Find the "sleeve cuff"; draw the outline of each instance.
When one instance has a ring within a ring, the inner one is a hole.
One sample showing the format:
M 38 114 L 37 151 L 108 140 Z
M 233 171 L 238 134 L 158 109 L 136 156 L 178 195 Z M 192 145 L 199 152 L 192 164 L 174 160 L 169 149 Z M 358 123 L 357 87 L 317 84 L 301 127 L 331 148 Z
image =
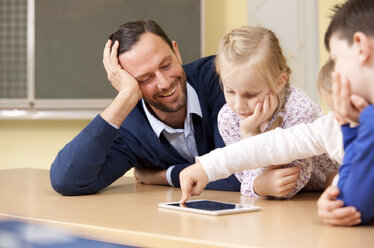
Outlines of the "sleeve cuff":
M 177 164 L 179 165 L 175 165 L 168 168 L 170 168 L 170 181 L 169 183 L 175 187 L 180 187 L 179 175 L 182 170 L 190 165 L 191 164 Z M 167 175 L 168 173 L 169 169 L 168 171 L 167 169 Z M 168 177 L 167 180 L 169 180 Z
M 174 187 L 174 185 L 171 178 L 171 173 L 173 169 L 175 166 L 172 166 L 168 167 L 168 168 L 166 172 L 166 178 L 169 185 Z
M 241 189 L 241 194 L 247 196 L 254 198 L 257 198 L 264 199 L 264 197 L 257 194 L 254 190 L 253 185 L 254 181 L 257 176 L 251 175 L 246 175 L 242 178 Z M 248 171 L 248 173 L 252 173 L 250 172 Z
M 336 174 L 332 181 L 331 185 L 333 186 L 337 186 L 338 184 L 339 178 L 339 174 Z
M 108 122 L 108 124 L 109 124 L 118 130 L 119 128 L 120 127 L 112 123 Z

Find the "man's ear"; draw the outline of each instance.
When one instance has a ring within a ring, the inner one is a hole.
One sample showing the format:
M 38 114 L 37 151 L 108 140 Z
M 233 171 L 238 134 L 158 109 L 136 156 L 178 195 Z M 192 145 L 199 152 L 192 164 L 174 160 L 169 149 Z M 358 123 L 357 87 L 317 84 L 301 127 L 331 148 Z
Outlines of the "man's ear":
M 176 41 L 173 40 L 172 43 L 173 50 L 176 55 L 178 60 L 180 63 L 181 64 L 182 64 L 182 60 L 181 56 L 179 52 L 178 46 Z
M 353 36 L 353 45 L 358 56 L 360 62 L 363 63 L 368 62 L 368 60 L 372 58 L 373 46 L 373 41 L 369 36 L 362 32 L 355 32 Z
M 286 83 L 288 79 L 288 75 L 285 73 L 281 73 L 277 80 L 276 85 L 276 91 L 278 95 L 283 89 L 286 84 Z

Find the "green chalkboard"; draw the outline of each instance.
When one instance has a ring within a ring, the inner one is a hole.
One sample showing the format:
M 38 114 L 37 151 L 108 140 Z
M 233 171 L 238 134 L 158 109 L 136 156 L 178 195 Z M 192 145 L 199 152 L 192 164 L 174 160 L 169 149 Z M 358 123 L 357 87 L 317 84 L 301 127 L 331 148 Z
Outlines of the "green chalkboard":
M 201 11 L 200 0 L 35 0 L 35 99 L 84 99 L 113 98 L 115 92 L 108 81 L 102 62 L 102 52 L 108 37 L 117 27 L 126 22 L 141 19 L 152 19 L 159 23 L 172 40 L 177 40 L 183 61 L 187 63 L 200 57 L 201 37 Z

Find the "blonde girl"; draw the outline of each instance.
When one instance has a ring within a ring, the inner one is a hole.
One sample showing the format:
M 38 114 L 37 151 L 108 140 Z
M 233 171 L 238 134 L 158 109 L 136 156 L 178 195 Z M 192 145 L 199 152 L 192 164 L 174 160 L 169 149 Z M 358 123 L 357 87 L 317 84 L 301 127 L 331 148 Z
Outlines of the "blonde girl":
M 227 145 L 278 127 L 287 128 L 300 123 L 309 123 L 320 117 L 320 110 L 303 91 L 290 85 L 289 80 L 291 71 L 283 54 L 277 38 L 273 32 L 265 28 L 249 26 L 244 26 L 233 30 L 224 36 L 220 42 L 215 63 L 217 72 L 221 80 L 225 97 L 227 104 L 222 107 L 218 116 L 218 125 L 221 136 Z M 264 168 L 246 170 L 235 174 L 241 184 L 241 191 L 243 195 L 255 197 L 264 196 L 269 196 L 281 198 L 290 198 L 302 189 L 307 190 L 322 190 L 325 186 L 326 176 L 332 171 L 337 169 L 338 164 L 330 160 L 326 155 L 294 161 L 287 165 L 275 165 Z

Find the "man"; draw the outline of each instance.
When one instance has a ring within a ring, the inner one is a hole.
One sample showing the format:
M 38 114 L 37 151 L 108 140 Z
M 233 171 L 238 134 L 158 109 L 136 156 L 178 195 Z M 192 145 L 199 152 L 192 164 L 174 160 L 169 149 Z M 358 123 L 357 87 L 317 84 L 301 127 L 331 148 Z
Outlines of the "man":
M 223 142 L 217 130 L 217 113 L 225 102 L 214 67 L 214 57 L 202 58 L 183 67 L 177 43 L 169 39 L 158 24 L 150 20 L 144 21 L 130 22 L 123 25 L 111 36 L 104 49 L 103 61 L 109 80 L 118 93 L 112 103 L 69 143 L 61 150 L 52 165 L 50 173 L 52 186 L 58 192 L 64 195 L 75 195 L 95 193 L 107 187 L 132 167 L 135 167 L 136 181 L 148 184 L 157 184 L 179 186 L 179 172 L 194 162 L 194 158 L 222 146 Z M 241 185 L 233 174 L 228 178 L 208 184 L 207 189 L 232 190 L 239 191 Z

